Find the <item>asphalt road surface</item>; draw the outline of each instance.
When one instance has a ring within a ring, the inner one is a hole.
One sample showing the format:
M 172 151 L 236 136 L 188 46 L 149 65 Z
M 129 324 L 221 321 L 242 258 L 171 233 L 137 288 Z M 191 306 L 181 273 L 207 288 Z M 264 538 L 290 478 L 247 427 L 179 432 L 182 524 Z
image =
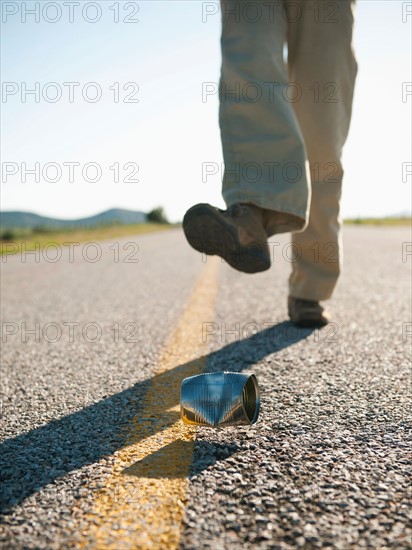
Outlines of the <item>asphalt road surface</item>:
M 290 267 L 287 236 L 272 237 L 273 265 L 270 271 L 256 275 L 239 274 L 219 260 L 204 259 L 187 245 L 180 229 L 104 243 L 48 250 L 45 255 L 10 256 L 2 260 L 2 441 L 0 445 L 2 486 L 0 547 L 12 549 L 108 548 L 259 549 L 320 548 L 410 548 L 408 488 L 410 481 L 410 424 L 411 292 L 412 238 L 408 228 L 346 228 L 344 232 L 345 269 L 330 305 L 334 321 L 322 330 L 296 329 L 286 320 L 286 282 Z M 220 429 L 188 428 L 179 419 L 179 390 L 182 377 L 204 371 L 247 371 L 256 373 L 262 393 L 261 415 L 256 426 Z

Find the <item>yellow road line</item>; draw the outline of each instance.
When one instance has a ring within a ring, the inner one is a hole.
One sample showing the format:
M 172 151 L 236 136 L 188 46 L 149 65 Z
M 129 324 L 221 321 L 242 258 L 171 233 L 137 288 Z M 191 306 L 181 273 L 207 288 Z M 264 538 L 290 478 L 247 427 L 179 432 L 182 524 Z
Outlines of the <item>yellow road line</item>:
M 195 429 L 181 424 L 179 406 L 180 382 L 185 377 L 202 372 L 205 366 L 206 344 L 202 343 L 201 330 L 202 322 L 212 320 L 218 284 L 218 261 L 209 259 L 197 282 L 184 312 L 163 351 L 150 386 L 142 402 L 139 412 L 133 419 L 125 447 L 115 453 L 112 471 L 99 495 L 92 511 L 86 516 L 80 548 L 109 549 L 176 549 L 179 544 L 188 484 L 187 478 L 192 460 Z

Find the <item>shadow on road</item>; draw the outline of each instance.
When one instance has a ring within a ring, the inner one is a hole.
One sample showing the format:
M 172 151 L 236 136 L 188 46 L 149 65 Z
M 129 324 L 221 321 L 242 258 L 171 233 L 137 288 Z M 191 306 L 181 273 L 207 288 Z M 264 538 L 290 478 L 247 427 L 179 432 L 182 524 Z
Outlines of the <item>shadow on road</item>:
M 193 361 L 176 367 L 74 413 L 24 434 L 4 441 L 0 446 L 1 466 L 1 495 L 0 512 L 6 512 L 43 487 L 54 482 L 59 478 L 114 453 L 127 445 L 126 429 L 149 385 L 169 386 L 171 378 L 180 380 L 193 370 Z M 223 370 L 237 372 L 247 369 L 265 357 L 308 337 L 312 329 L 297 329 L 288 322 L 282 322 L 242 340 L 231 343 L 206 356 L 208 373 Z M 164 471 L 165 459 L 158 454 L 177 451 L 169 445 L 139 463 L 131 465 L 129 475 L 140 475 L 144 471 L 146 477 L 156 477 L 156 464 L 161 457 Z M 165 413 L 161 419 L 154 419 L 149 433 L 144 433 L 145 438 L 172 425 L 178 418 L 175 412 L 167 411 L 178 404 L 179 396 L 172 394 L 164 404 Z M 209 449 L 204 441 L 206 458 L 198 466 L 202 469 L 219 460 L 223 460 L 238 450 L 236 446 L 215 444 Z M 166 474 L 170 477 L 182 477 L 176 465 Z M 187 442 L 180 441 L 170 445 L 183 445 Z M 198 471 L 194 462 L 191 473 Z
M 123 470 L 123 474 L 136 477 L 155 478 L 183 478 L 187 476 L 187 468 L 186 461 L 178 461 L 177 457 L 189 454 L 192 455 L 195 445 L 193 441 L 177 440 L 168 444 L 127 468 Z M 193 464 L 189 477 L 199 474 L 202 471 L 217 462 L 223 461 L 231 456 L 241 448 L 235 444 L 212 443 L 205 441 L 196 441 L 196 455 L 198 459 Z

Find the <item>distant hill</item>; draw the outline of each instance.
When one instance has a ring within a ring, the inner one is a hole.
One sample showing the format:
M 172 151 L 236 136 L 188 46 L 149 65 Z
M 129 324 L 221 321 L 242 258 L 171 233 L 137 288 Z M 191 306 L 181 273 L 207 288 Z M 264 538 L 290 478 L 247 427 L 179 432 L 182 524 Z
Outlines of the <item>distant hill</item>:
M 119 224 L 120 225 L 146 223 L 147 219 L 146 213 L 139 211 L 134 211 L 122 209 L 111 209 L 90 217 L 69 220 L 46 217 L 29 212 L 15 211 L 5 211 L 0 213 L 0 223 L 2 228 L 23 228 L 32 229 L 36 227 L 56 228 L 87 227 L 101 225 Z

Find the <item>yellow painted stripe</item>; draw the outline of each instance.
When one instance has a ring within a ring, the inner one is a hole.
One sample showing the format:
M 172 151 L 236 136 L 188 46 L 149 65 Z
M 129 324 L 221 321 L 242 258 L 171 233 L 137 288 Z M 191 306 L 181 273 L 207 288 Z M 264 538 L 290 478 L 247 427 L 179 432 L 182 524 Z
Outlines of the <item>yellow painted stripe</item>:
M 179 407 L 180 385 L 183 378 L 202 372 L 205 366 L 206 344 L 202 343 L 201 328 L 203 322 L 212 320 L 218 284 L 218 262 L 210 257 L 197 282 L 184 312 L 162 353 L 149 388 L 142 402 L 138 414 L 133 418 L 126 446 L 114 454 L 114 462 L 111 473 L 98 496 L 93 509 L 85 519 L 85 526 L 82 530 L 81 548 L 114 549 L 176 549 L 179 544 L 188 484 L 187 478 L 192 460 L 195 429 L 181 424 Z

